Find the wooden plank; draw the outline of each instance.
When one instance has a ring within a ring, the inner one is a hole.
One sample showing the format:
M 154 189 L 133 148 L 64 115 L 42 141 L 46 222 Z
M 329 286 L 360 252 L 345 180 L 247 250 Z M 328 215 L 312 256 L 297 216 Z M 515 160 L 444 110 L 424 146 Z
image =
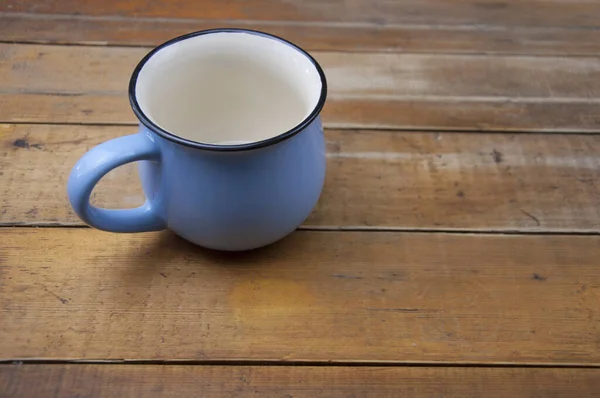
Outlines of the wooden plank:
M 324 65 L 330 87 L 329 98 L 323 113 L 325 124 L 330 127 L 349 128 L 390 128 L 470 130 L 514 130 L 599 132 L 600 116 L 597 98 L 600 94 L 600 59 L 595 57 L 548 57 L 418 54 L 366 54 L 327 52 L 315 52 L 315 56 Z M 136 48 L 25 45 L 0 44 L 0 122 L 19 122 L 136 123 L 126 96 L 128 79 L 135 65 L 148 50 Z
M 472 398 L 485 396 L 490 398 L 511 396 L 516 397 L 592 397 L 600 388 L 600 369 L 464 368 L 422 367 L 303 367 L 244 366 L 88 365 L 0 365 L 0 386 L 5 398 L 26 398 L 75 396 L 88 397 L 122 397 L 141 396 L 149 398 L 166 396 L 187 398 L 192 396 L 213 397 L 292 397 L 296 398 L 331 397 L 396 397 L 400 396 L 421 397 Z
M 285 38 L 310 51 L 400 52 L 472 53 L 542 55 L 597 55 L 600 51 L 600 44 L 595 30 L 570 28 L 522 26 L 514 27 L 471 25 L 428 25 L 418 24 L 380 25 L 375 23 L 351 24 L 330 22 L 318 23 L 308 23 L 284 21 L 267 21 L 193 20 L 188 19 L 36 14 L 0 13 L 0 40 L 7 42 L 25 42 L 67 44 L 147 46 L 154 46 L 176 36 L 199 30 L 227 27 L 237 27 L 265 31 Z
M 256 0 L 250 6 L 246 0 L 231 0 L 224 2 L 216 2 L 208 0 L 158 0 L 149 4 L 143 0 L 112 2 L 97 0 L 88 1 L 83 4 L 75 0 L 41 0 L 33 3 L 10 0 L 0 5 L 0 11 L 29 13 L 129 17 L 177 18 L 213 20 L 302 21 L 313 23 L 318 22 L 371 23 L 382 25 L 406 23 L 415 24 L 444 24 L 529 26 L 592 27 L 600 26 L 597 16 L 600 15 L 600 3 L 587 0 L 528 0 L 518 1 L 476 0 L 449 1 L 445 0 L 405 0 L 399 1 L 377 0 Z
M 503 102 L 484 102 L 447 100 L 443 98 L 435 99 L 380 100 L 372 98 L 339 100 L 329 97 L 323 112 L 325 127 L 338 129 L 375 128 L 421 130 L 458 131 L 490 131 L 564 133 L 596 133 L 600 131 L 600 103 L 569 102 L 535 103 L 518 102 L 508 99 Z M 125 93 L 95 93 L 90 94 L 48 93 L 30 94 L 16 93 L 0 94 L 0 123 L 64 123 L 87 124 L 137 124 Z
M 419 363 L 586 364 L 600 366 L 600 317 L 600 236 L 531 236 L 361 232 L 331 232 L 299 231 L 277 244 L 249 253 L 229 254 L 203 250 L 168 233 L 112 234 L 84 228 L 0 228 L 1 290 L 0 352 L 3 360 L 50 359 L 248 360 Z
M 382 131 L 327 130 L 328 156 L 328 173 L 321 201 L 305 224 L 304 228 L 401 229 L 552 232 L 600 232 L 600 187 L 596 178 L 600 163 L 600 135 L 488 134 L 450 133 L 421 133 Z M 111 126 L 0 125 L 0 215 L 0 225 L 42 224 L 81 225 L 81 221 L 74 215 L 66 199 L 66 182 L 71 168 L 83 154 L 97 144 L 122 135 L 135 133 L 136 127 Z M 94 203 L 106 207 L 132 207 L 144 202 L 135 165 L 128 165 L 117 169 L 105 177 L 94 192 Z

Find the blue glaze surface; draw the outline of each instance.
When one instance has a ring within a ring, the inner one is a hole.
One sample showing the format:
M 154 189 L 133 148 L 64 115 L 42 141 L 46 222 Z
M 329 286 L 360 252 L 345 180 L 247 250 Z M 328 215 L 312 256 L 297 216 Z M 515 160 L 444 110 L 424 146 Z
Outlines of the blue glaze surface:
M 101 230 L 115 232 L 140 232 L 160 230 L 167 228 L 195 244 L 212 249 L 237 251 L 257 248 L 277 241 L 295 230 L 308 216 L 316 204 L 321 193 L 326 171 L 325 141 L 320 117 L 318 116 L 299 133 L 282 141 L 260 148 L 238 151 L 214 151 L 186 146 L 164 138 L 141 123 L 138 134 L 117 138 L 99 145 L 84 155 L 73 169 L 68 182 L 69 199 L 77 215 L 87 224 Z M 95 184 L 114 167 L 139 160 L 139 173 L 147 200 L 145 204 L 136 209 L 118 210 L 100 209 L 89 204 L 89 197 Z

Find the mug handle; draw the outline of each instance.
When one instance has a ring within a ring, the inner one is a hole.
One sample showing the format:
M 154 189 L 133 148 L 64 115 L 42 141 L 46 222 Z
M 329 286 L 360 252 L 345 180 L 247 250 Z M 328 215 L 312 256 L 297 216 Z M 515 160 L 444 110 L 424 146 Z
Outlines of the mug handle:
M 141 133 L 116 138 L 103 143 L 95 147 L 85 154 L 77 163 L 72 170 L 68 182 L 68 195 L 70 203 L 78 217 L 91 227 L 104 231 L 126 233 L 155 231 L 165 229 L 166 225 L 159 215 L 156 207 L 148 198 L 142 206 L 131 209 L 120 209 L 116 210 L 99 208 L 90 204 L 89 200 L 93 189 L 103 176 L 116 167 L 135 161 L 144 160 L 161 161 L 160 149 L 149 134 Z

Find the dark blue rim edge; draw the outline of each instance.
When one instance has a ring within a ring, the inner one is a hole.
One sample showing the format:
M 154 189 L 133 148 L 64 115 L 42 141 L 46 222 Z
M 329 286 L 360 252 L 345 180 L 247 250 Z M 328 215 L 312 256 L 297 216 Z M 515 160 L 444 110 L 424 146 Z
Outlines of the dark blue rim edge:
M 176 143 L 193 148 L 216 151 L 240 151 L 260 148 L 272 145 L 292 137 L 306 128 L 320 113 L 325 103 L 327 92 L 327 84 L 325 75 L 323 70 L 317 61 L 306 51 L 294 44 L 284 39 L 274 35 L 260 31 L 248 29 L 230 28 L 218 28 L 213 29 L 197 31 L 182 35 L 169 40 L 152 49 L 138 64 L 134 70 L 131 77 L 128 90 L 130 103 L 133 111 L 143 125 L 164 138 Z M 321 79 L 321 91 L 318 102 L 313 110 L 303 121 L 293 128 L 283 133 L 265 140 L 258 141 L 245 144 L 233 145 L 222 145 L 202 143 L 186 139 L 178 136 L 164 129 L 157 125 L 148 118 L 141 109 L 135 94 L 137 81 L 140 72 L 148 60 L 155 54 L 162 49 L 176 43 L 190 38 L 202 35 L 222 32 L 239 33 L 245 33 L 257 35 L 279 41 L 295 49 L 308 58 L 315 67 Z

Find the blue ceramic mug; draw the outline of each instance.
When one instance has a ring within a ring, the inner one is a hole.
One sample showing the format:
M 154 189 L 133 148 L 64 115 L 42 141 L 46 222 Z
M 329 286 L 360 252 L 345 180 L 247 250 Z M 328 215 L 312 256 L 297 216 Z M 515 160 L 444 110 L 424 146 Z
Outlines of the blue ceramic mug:
M 171 40 L 157 47 L 144 57 L 133 72 L 129 86 L 129 97 L 133 110 L 140 121 L 138 133 L 117 138 L 98 145 L 83 156 L 74 167 L 68 180 L 68 196 L 74 211 L 86 224 L 104 231 L 129 233 L 168 229 L 197 245 L 219 250 L 248 250 L 273 243 L 295 230 L 309 215 L 321 194 L 326 170 L 325 144 L 320 114 L 326 98 L 326 79 L 322 68 L 307 52 L 283 39 L 261 32 L 237 29 L 218 29 L 191 33 Z M 100 179 L 112 169 L 133 161 L 138 161 L 138 169 L 146 199 L 145 204 L 137 208 L 116 210 L 94 207 L 89 202 L 91 192 Z

